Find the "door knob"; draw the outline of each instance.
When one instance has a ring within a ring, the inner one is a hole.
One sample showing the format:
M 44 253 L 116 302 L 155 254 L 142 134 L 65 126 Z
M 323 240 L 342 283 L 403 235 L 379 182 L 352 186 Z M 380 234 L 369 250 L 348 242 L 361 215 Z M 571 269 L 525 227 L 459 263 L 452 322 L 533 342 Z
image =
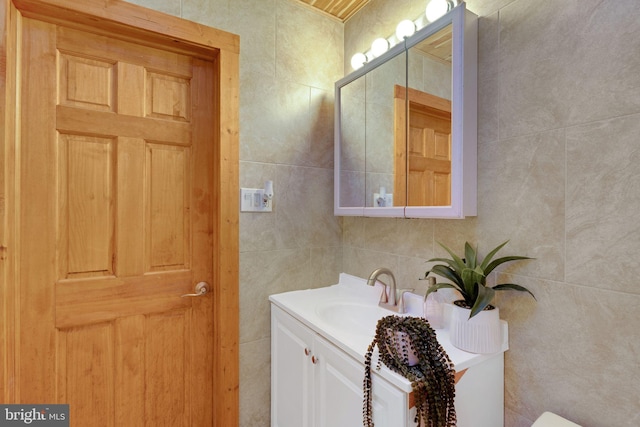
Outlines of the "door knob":
M 202 296 L 208 293 L 210 289 L 208 283 L 203 281 L 204 282 L 200 282 L 195 285 L 195 293 L 187 294 L 182 295 L 181 297 L 195 297 Z

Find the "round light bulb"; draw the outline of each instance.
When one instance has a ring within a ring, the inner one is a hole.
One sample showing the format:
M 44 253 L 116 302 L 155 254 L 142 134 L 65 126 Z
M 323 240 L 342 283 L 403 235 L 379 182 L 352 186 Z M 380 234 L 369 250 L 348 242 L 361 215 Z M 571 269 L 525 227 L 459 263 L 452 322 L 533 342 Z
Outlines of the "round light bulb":
M 372 53 L 374 57 L 378 57 L 384 53 L 389 49 L 389 42 L 384 38 L 378 38 L 373 41 L 371 49 Z
M 363 53 L 357 53 L 352 56 L 351 61 L 351 65 L 354 70 L 356 70 L 362 67 L 367 61 L 367 56 Z
M 427 5 L 425 14 L 428 21 L 433 22 L 448 12 L 452 7 L 452 2 L 448 0 L 431 0 Z
M 403 20 L 397 25 L 396 30 L 396 36 L 401 42 L 405 38 L 407 38 L 411 36 L 415 33 L 416 27 L 413 21 L 409 20 Z

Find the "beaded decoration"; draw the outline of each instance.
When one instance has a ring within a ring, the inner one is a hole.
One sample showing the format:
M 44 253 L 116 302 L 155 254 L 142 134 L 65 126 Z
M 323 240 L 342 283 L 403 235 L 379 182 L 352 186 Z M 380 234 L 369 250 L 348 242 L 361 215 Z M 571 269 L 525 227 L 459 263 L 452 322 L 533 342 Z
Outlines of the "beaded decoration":
M 388 368 L 408 379 L 411 383 L 415 399 L 416 409 L 415 422 L 424 427 L 456 427 L 456 414 L 454 405 L 455 391 L 455 370 L 447 354 L 437 340 L 435 332 L 424 318 L 408 317 L 391 315 L 378 320 L 376 334 L 365 355 L 365 374 L 363 388 L 364 393 L 363 414 L 363 426 L 373 427 L 372 408 L 372 396 L 371 363 L 374 350 L 377 344 L 379 355 L 377 369 L 384 363 Z

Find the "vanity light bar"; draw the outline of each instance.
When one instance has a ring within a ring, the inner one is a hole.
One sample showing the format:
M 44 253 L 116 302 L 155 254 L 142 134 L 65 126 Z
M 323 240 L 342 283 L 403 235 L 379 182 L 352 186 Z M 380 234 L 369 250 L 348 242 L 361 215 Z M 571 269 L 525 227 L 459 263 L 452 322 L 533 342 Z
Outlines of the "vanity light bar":
M 427 3 L 425 14 L 412 21 L 408 19 L 401 21 L 396 28 L 396 32 L 387 38 L 378 38 L 374 40 L 370 50 L 364 53 L 360 52 L 353 55 L 351 59 L 351 65 L 354 70 L 361 68 L 366 63 L 378 57 L 403 40 L 411 36 L 418 30 L 430 23 L 435 21 L 458 5 L 461 0 L 431 0 Z

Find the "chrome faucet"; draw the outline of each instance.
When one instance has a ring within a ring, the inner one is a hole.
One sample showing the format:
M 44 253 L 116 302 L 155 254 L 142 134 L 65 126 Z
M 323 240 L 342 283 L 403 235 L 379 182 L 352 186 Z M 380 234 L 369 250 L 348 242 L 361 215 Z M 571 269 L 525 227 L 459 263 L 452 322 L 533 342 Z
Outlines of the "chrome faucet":
M 405 311 L 403 294 L 406 292 L 410 292 L 414 289 L 397 289 L 395 278 L 391 270 L 387 268 L 378 268 L 371 273 L 367 281 L 367 285 L 374 286 L 376 282 L 380 282 L 384 286 L 379 301 L 379 306 L 398 313 L 404 313 Z M 391 279 L 391 284 L 390 286 L 378 279 L 378 277 L 384 274 L 388 275 Z

